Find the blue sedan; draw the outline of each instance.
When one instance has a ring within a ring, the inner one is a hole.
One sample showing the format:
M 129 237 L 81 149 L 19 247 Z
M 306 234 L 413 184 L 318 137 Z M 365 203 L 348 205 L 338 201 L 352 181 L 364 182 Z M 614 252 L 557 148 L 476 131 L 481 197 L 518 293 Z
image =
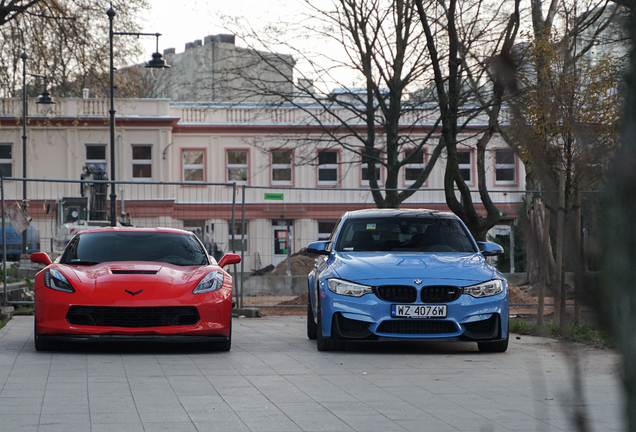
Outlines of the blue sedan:
M 318 351 L 342 350 L 346 340 L 476 341 L 481 352 L 506 352 L 508 345 L 508 289 L 505 277 L 485 260 L 485 256 L 501 254 L 503 250 L 499 245 L 487 242 L 476 242 L 460 219 L 450 213 L 427 210 L 364 210 L 345 213 L 329 240 L 311 243 L 306 251 L 319 255 L 315 268 L 308 276 L 309 294 L 307 313 L 307 334 L 310 339 L 316 339 Z

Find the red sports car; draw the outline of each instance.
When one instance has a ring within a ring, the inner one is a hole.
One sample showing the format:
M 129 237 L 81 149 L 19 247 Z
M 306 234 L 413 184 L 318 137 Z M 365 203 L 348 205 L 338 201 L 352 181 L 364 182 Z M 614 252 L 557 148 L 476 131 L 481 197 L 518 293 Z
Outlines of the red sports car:
M 197 237 L 188 231 L 163 228 L 118 228 L 109 227 L 85 231 L 78 234 L 69 242 L 61 256 L 53 264 L 46 253 L 31 254 L 31 261 L 47 265 L 36 276 L 34 288 L 36 313 L 34 333 L 35 347 L 38 351 L 53 349 L 57 341 L 126 340 L 204 342 L 223 352 L 231 349 L 232 278 L 222 267 L 240 262 L 240 255 L 226 254 L 218 263 L 209 255 Z

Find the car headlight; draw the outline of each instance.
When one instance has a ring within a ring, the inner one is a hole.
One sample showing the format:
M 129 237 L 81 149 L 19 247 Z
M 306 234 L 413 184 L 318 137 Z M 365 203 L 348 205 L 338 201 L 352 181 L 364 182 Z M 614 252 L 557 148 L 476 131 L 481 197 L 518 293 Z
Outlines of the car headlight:
M 220 289 L 223 284 L 224 276 L 222 272 L 218 271 L 212 271 L 202 278 L 193 291 L 193 294 L 198 294 L 215 291 Z
M 71 284 L 63 274 L 59 270 L 55 269 L 49 269 L 44 271 L 44 282 L 47 287 L 54 290 L 70 293 L 74 293 L 75 291 Z
M 494 279 L 494 280 L 463 288 L 463 293 L 470 295 L 476 298 L 486 297 L 496 295 L 503 291 L 503 284 L 502 280 Z
M 328 286 L 329 290 L 337 294 L 338 294 L 356 297 L 360 297 L 366 294 L 373 292 L 372 287 L 358 284 L 342 280 L 336 279 L 328 279 Z

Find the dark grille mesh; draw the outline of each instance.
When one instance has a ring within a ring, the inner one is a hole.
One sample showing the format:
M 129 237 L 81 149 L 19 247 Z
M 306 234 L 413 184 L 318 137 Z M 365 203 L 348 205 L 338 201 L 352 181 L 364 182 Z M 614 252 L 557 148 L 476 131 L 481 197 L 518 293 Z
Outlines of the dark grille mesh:
M 465 330 L 466 328 L 465 334 L 469 336 L 474 338 L 485 337 L 491 337 L 495 336 L 498 332 L 498 328 L 499 322 L 497 315 L 493 315 L 488 319 L 464 324 Z
M 454 286 L 425 286 L 421 288 L 421 301 L 424 303 L 438 303 L 451 302 L 456 300 L 461 294 L 461 288 Z
M 377 296 L 384 301 L 404 303 L 414 303 L 417 299 L 417 293 L 415 288 L 411 286 L 391 285 L 385 285 L 381 286 L 377 286 L 375 291 Z
M 72 306 L 67 315 L 67 319 L 70 324 L 77 325 L 84 325 L 110 327 L 125 327 L 132 328 L 192 325 L 196 324 L 199 320 L 199 315 L 197 309 L 191 306 L 177 307 L 113 307 L 91 306 Z
M 340 314 L 337 314 L 338 321 L 338 325 L 341 332 L 345 333 L 349 333 L 356 334 L 360 333 L 364 334 L 369 330 L 370 323 L 346 318 Z
M 450 321 L 428 320 L 388 320 L 382 322 L 378 328 L 377 333 L 410 334 L 439 334 L 456 333 L 457 329 L 454 323 Z

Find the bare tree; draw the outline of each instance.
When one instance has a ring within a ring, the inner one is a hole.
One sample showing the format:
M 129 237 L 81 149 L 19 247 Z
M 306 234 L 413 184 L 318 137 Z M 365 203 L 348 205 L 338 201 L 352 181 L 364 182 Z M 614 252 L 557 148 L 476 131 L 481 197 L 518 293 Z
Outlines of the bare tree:
M 518 19 L 513 10 L 511 15 L 502 7 L 492 8 L 482 1 L 462 2 L 461 14 L 456 14 L 456 2 L 446 9 L 443 2 L 407 0 L 391 1 L 338 0 L 328 9 L 307 2 L 315 20 L 299 20 L 301 24 L 284 33 L 268 32 L 278 36 L 277 40 L 266 39 L 264 34 L 243 27 L 238 33 L 254 48 L 263 48 L 270 54 L 274 51 L 271 47 L 286 47 L 297 61 L 295 72 L 300 75 L 291 92 L 281 92 L 265 81 L 255 84 L 262 95 L 278 97 L 280 106 L 292 106 L 304 112 L 309 122 L 320 125 L 321 133 L 294 139 L 293 147 L 304 149 L 305 163 L 315 163 L 315 147 L 340 147 L 366 167 L 370 187 L 377 207 L 397 207 L 422 186 L 444 149 L 452 148 L 447 163 L 447 203 L 460 216 L 479 239 L 485 239 L 486 231 L 498 221 L 499 213 L 486 192 L 484 150 L 496 131 L 504 87 L 490 81 L 489 60 L 503 49 L 510 49 L 518 28 Z M 476 138 L 478 153 L 480 198 L 488 210 L 489 217 L 482 218 L 473 205 L 469 190 L 461 176 L 454 153 L 458 140 L 466 145 Z M 291 32 L 306 38 L 319 39 L 341 53 L 308 54 L 286 39 Z M 426 165 L 407 189 L 398 191 L 400 172 L 423 151 L 430 152 Z M 381 186 L 377 181 L 378 166 L 386 172 L 386 182 Z M 262 55 L 258 60 L 275 69 L 276 63 Z M 483 122 L 485 117 L 489 125 L 476 132 L 471 126 Z M 460 188 L 461 201 L 455 197 L 454 186 Z
M 22 14 L 27 12 L 30 8 L 36 5 L 40 0 L 11 0 L 7 1 L 2 1 L 0 4 L 0 26 L 4 25 L 8 22 L 14 19 Z
M 515 0 L 513 9 L 504 26 L 499 20 L 504 10 L 486 8 L 486 3 L 478 1 L 458 2 L 454 0 L 450 2 L 415 0 L 427 41 L 426 45 L 434 73 L 434 86 L 441 117 L 442 130 L 441 138 L 446 147 L 447 159 L 444 185 L 447 204 L 466 224 L 476 238 L 485 240 L 487 231 L 499 221 L 500 213 L 490 197 L 486 182 L 485 154 L 487 145 L 499 128 L 499 120 L 505 87 L 490 70 L 488 61 L 498 55 L 509 56 L 514 45 L 519 26 L 519 1 Z M 477 140 L 477 168 L 479 196 L 487 213 L 485 217 L 480 214 L 474 204 L 471 192 L 460 172 L 457 156 L 458 137 L 471 120 L 485 112 L 488 124 Z M 467 111 L 465 91 L 473 103 Z M 456 196 L 457 189 L 461 199 Z
M 24 51 L 29 55 L 28 66 L 30 72 L 47 75 L 51 84 L 55 89 L 55 95 L 60 97 L 79 96 L 83 88 L 93 89 L 94 94 L 107 94 L 108 54 L 108 3 L 89 0 L 41 0 L 29 2 L 12 1 L 0 7 L 0 14 L 5 9 L 13 11 L 0 28 L 0 56 L 5 67 L 0 69 L 0 81 L 6 84 L 5 94 L 14 95 L 21 87 L 21 67 L 20 54 Z M 116 0 L 111 3 L 117 12 L 116 31 L 138 31 L 138 18 L 141 12 L 149 6 L 146 0 Z M 115 38 L 115 54 L 117 63 L 134 62 L 139 48 L 134 38 Z M 32 88 L 32 93 L 36 94 L 43 89 Z
M 499 130 L 502 135 L 526 163 L 528 178 L 527 184 L 533 189 L 545 189 L 548 193 L 543 196 L 548 206 L 556 216 L 556 243 L 549 261 L 550 274 L 547 282 L 554 282 L 556 299 L 555 320 L 558 325 L 565 324 L 565 283 L 564 270 L 566 266 L 580 274 L 582 270 L 580 223 L 580 191 L 595 187 L 606 173 L 607 161 L 616 148 L 621 95 L 620 84 L 624 67 L 624 56 L 621 52 L 620 18 L 625 16 L 618 7 L 608 5 L 607 1 L 570 2 L 553 0 L 548 4 L 536 0 L 531 3 L 532 33 L 527 34 L 515 53 L 518 58 L 507 57 L 511 69 L 517 69 L 519 81 L 515 82 L 508 100 L 511 108 L 513 128 Z M 528 246 L 541 245 L 543 223 L 529 224 L 530 229 Z M 544 246 L 527 251 L 532 268 L 537 268 Z M 576 286 L 576 310 L 579 312 L 581 279 Z M 574 245 L 566 255 L 566 244 Z

